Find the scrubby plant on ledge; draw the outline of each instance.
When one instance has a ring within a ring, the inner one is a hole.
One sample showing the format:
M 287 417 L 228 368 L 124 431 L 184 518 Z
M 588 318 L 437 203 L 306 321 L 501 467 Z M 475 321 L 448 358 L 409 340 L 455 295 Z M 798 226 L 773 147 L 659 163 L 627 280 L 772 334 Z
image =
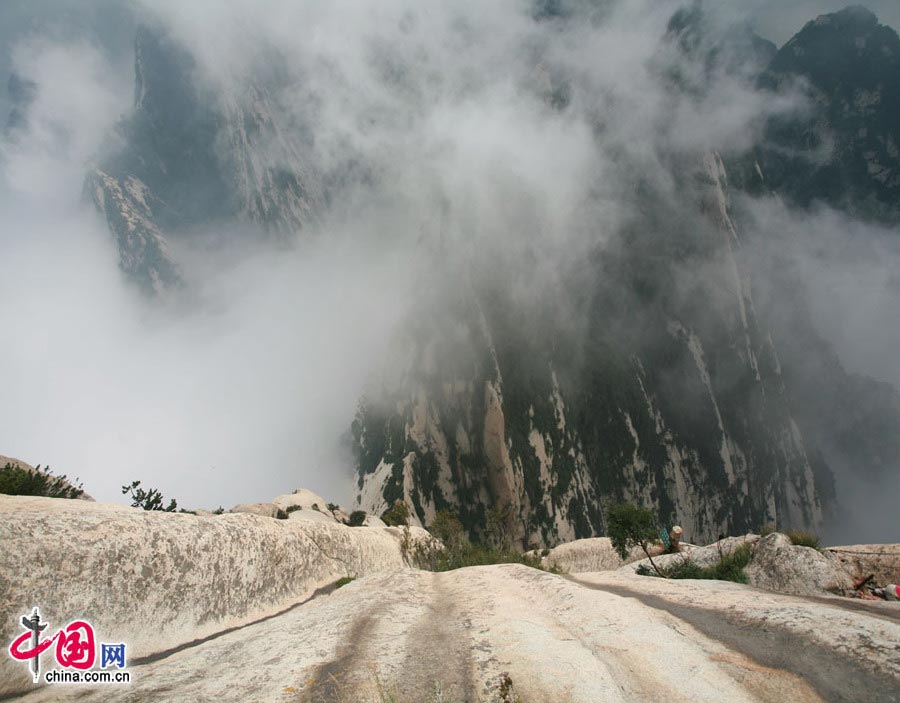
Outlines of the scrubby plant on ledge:
M 730 553 L 722 555 L 717 563 L 706 567 L 699 566 L 686 554 L 682 560 L 660 569 L 655 573 L 645 565 L 640 565 L 637 570 L 638 575 L 653 576 L 661 576 L 673 579 L 687 579 L 720 580 L 744 584 L 749 583 L 744 568 L 752 561 L 753 551 L 752 544 L 742 544 Z
M 438 572 L 448 571 L 466 567 L 499 564 L 520 564 L 544 570 L 540 556 L 524 554 L 508 547 L 500 548 L 490 544 L 473 543 L 468 538 L 461 522 L 455 515 L 446 511 L 438 511 L 429 529 L 433 537 L 425 540 L 413 540 L 407 527 L 401 541 L 401 549 L 408 563 L 422 569 Z M 558 573 L 554 568 L 549 570 Z
M 607 533 L 613 547 L 623 560 L 627 559 L 630 549 L 638 545 L 645 554 L 657 575 L 664 576 L 653 560 L 648 547 L 657 540 L 658 533 L 655 516 L 648 510 L 626 503 L 610 505 L 607 511 Z
M 76 485 L 69 483 L 66 475 L 55 476 L 50 468 L 39 465 L 33 470 L 21 466 L 17 464 L 6 463 L 0 471 L 0 493 L 11 495 L 52 497 L 57 498 L 76 499 L 83 495 L 83 486 L 76 478 Z
M 407 505 L 401 501 L 396 501 L 389 509 L 384 512 L 381 518 L 387 526 L 405 526 L 409 524 L 410 511 Z
M 786 530 L 784 534 L 790 540 L 793 545 L 809 547 L 815 549 L 820 549 L 820 541 L 817 535 L 807 531 L 799 530 Z
M 131 502 L 131 507 L 140 508 L 144 510 L 150 511 L 177 512 L 177 500 L 171 499 L 167 505 L 163 504 L 165 500 L 159 490 L 155 489 L 147 489 L 141 488 L 141 481 L 135 480 L 129 485 L 121 486 L 122 494 L 130 494 Z
M 348 526 L 353 527 L 358 527 L 363 526 L 367 516 L 367 513 L 364 511 L 359 510 L 351 512 L 351 513 L 347 522 Z

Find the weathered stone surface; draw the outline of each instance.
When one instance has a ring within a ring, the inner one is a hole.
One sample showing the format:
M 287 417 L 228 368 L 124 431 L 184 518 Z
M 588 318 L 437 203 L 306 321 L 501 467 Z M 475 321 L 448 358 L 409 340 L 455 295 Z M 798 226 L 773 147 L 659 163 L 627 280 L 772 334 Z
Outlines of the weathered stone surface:
M 741 537 L 729 537 L 707 546 L 698 546 L 686 544 L 681 544 L 681 552 L 674 554 L 662 554 L 653 556 L 654 563 L 662 569 L 679 563 L 685 559 L 689 559 L 700 567 L 708 567 L 720 560 L 723 555 L 729 555 L 736 549 L 746 543 L 755 544 L 759 539 L 758 535 L 749 534 Z M 621 567 L 620 571 L 633 573 L 642 567 L 651 567 L 648 559 L 644 558 L 636 560 Z
M 824 551 L 834 557 L 844 570 L 854 579 L 864 577 L 873 574 L 875 584 L 900 583 L 900 544 L 864 544 L 829 548 Z
M 612 546 L 609 538 L 601 537 L 578 540 L 560 545 L 552 549 L 542 560 L 543 565 L 548 568 L 556 568 L 566 573 L 573 573 L 603 571 L 618 569 L 626 563 L 621 558 Z M 628 562 L 638 559 L 642 552 L 638 549 L 629 556 Z
M 784 534 L 774 533 L 763 538 L 750 534 L 740 537 L 726 538 L 714 544 L 702 547 L 682 545 L 683 551 L 679 554 L 654 556 L 654 561 L 661 570 L 687 558 L 700 567 L 712 566 L 724 555 L 728 555 L 745 543 L 753 545 L 753 556 L 751 562 L 744 570 L 751 586 L 784 594 L 801 595 L 848 594 L 852 591 L 852 579 L 834 555 L 807 547 L 794 546 Z M 649 567 L 649 560 L 643 559 L 620 567 L 619 572 L 635 573 L 641 566 Z
M 319 511 L 326 512 L 328 503 L 325 499 L 311 491 L 302 488 L 294 491 L 293 493 L 279 496 L 272 501 L 275 505 L 284 510 L 296 506 L 305 509 L 315 509 L 314 504 Z
M 886 701 L 900 679 L 900 666 L 894 649 L 900 635 L 900 623 L 833 606 L 720 582 L 672 582 L 612 572 L 586 575 L 577 581 L 514 565 L 469 568 L 438 574 L 409 570 L 368 576 L 271 620 L 254 624 L 136 669 L 129 687 L 47 687 L 25 697 L 25 701 L 193 701 L 350 702 L 499 701 L 488 692 L 501 672 L 508 672 L 521 701 L 564 703 L 624 703 L 632 701 L 772 702 L 819 703 L 823 700 L 855 700 L 862 689 L 866 701 Z M 820 693 L 807 677 L 817 672 L 796 666 L 797 652 L 815 650 L 818 671 L 849 663 L 876 672 L 881 677 L 853 681 L 838 677 L 838 690 Z M 701 608 L 711 623 L 720 623 L 741 637 L 772 640 L 768 647 L 777 663 L 761 663 L 735 644 L 725 644 L 684 619 Z M 653 594 L 663 605 L 655 608 L 639 598 Z
M 388 525 L 378 517 L 374 515 L 367 515 L 364 521 L 363 525 L 367 527 L 385 527 Z
M 821 552 L 810 547 L 794 546 L 785 535 L 774 533 L 759 540 L 754 550 L 753 561 L 744 569 L 752 585 L 776 592 L 796 595 L 849 594 L 852 590 L 852 579 L 833 555 Z
M 315 522 L 321 522 L 334 524 L 337 522 L 330 513 L 324 513 L 316 510 L 308 509 L 302 509 L 293 511 L 288 514 L 288 518 L 292 520 L 303 520 Z
M 279 508 L 275 503 L 247 503 L 245 504 L 239 504 L 233 507 L 229 512 L 234 513 L 243 513 L 257 515 L 265 517 L 275 518 L 278 516 Z
M 37 604 L 52 629 L 81 618 L 93 624 L 102 641 L 125 641 L 131 658 L 149 655 L 278 612 L 342 577 L 402 569 L 405 565 L 400 545 L 402 530 L 351 528 L 334 523 L 271 519 L 251 514 L 236 513 L 210 516 L 145 511 L 117 505 L 71 500 L 0 495 L 0 642 L 9 643 L 20 631 L 19 618 Z M 0 695 L 23 691 L 32 684 L 25 668 L 4 655 L 0 659 Z M 417 528 L 411 528 L 415 539 L 427 535 Z

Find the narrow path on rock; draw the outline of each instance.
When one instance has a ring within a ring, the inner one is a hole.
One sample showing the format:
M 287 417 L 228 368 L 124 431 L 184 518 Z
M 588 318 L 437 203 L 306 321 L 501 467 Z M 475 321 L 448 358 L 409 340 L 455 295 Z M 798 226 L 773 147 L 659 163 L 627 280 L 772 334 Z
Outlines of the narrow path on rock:
M 895 701 L 900 690 L 900 626 L 890 621 L 719 582 L 670 582 L 600 573 L 561 577 L 518 565 L 499 565 L 436 573 L 409 570 L 369 576 L 274 617 L 212 638 L 132 669 L 132 684 L 118 687 L 44 686 L 21 699 L 29 703 L 71 700 L 134 703 L 177 700 L 197 702 L 266 701 L 273 703 L 432 703 L 487 703 L 495 700 L 490 689 L 501 672 L 508 672 L 523 703 L 625 703 L 642 700 L 665 700 L 670 703 L 750 703 L 761 701 L 803 703 L 850 700 Z M 881 671 L 864 667 L 865 656 L 878 657 Z
M 807 681 L 826 700 L 836 702 L 865 700 L 875 703 L 894 703 L 900 700 L 900 690 L 896 679 L 867 669 L 855 661 L 775 624 L 762 627 L 728 611 L 694 607 L 672 602 L 663 598 L 620 585 L 588 583 L 575 577 L 568 577 L 571 581 L 589 589 L 602 591 L 638 601 L 646 606 L 666 612 L 687 623 L 707 637 L 718 641 L 764 667 L 791 673 Z M 815 599 L 834 607 L 830 599 Z
M 399 694 L 406 700 L 414 700 L 425 691 L 438 689 L 446 699 L 458 703 L 477 703 L 478 699 L 473 680 L 473 663 L 471 653 L 471 641 L 460 631 L 464 628 L 466 619 L 462 609 L 463 605 L 449 588 L 446 579 L 442 579 L 439 574 L 430 574 L 431 597 L 427 604 L 423 604 L 423 615 L 410 631 L 405 643 L 406 654 L 403 665 L 403 678 L 397 685 Z

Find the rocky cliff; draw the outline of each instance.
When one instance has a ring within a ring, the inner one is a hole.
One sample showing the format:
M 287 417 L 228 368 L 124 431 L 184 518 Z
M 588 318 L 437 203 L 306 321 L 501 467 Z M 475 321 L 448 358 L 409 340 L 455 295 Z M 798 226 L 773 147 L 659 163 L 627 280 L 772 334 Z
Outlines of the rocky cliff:
M 814 478 L 802 437 L 788 410 L 776 349 L 756 317 L 749 282 L 737 257 L 741 239 L 729 215 L 727 173 L 717 153 L 684 164 L 684 183 L 672 201 L 648 192 L 647 216 L 608 247 L 573 282 L 579 293 L 569 314 L 584 317 L 576 332 L 561 325 L 556 312 L 524 307 L 499 285 L 463 296 L 453 318 L 436 321 L 413 343 L 418 352 L 399 391 L 362 405 L 353 429 L 359 472 L 359 507 L 377 513 L 398 499 L 414 506 L 418 519 L 427 525 L 439 509 L 457 512 L 472 531 L 480 532 L 492 510 L 510 513 L 511 530 L 524 546 L 545 545 L 604 533 L 604 503 L 626 499 L 656 508 L 662 521 L 684 525 L 687 539 L 709 540 L 721 532 L 745 532 L 763 524 L 816 525 L 821 516 Z M 675 209 L 695 208 L 698 215 L 679 225 Z M 460 340 L 448 338 L 444 330 L 466 329 Z
M 169 37 L 165 30 L 156 26 L 139 26 L 135 40 L 135 99 L 133 112 L 118 127 L 123 146 L 106 155 L 86 176 L 85 192 L 105 218 L 118 244 L 120 268 L 149 293 L 161 294 L 179 284 L 181 277 L 168 240 L 177 240 L 191 230 L 239 221 L 257 226 L 261 234 L 267 232 L 279 236 L 299 230 L 314 217 L 323 197 L 316 175 L 311 172 L 301 131 L 288 129 L 273 96 L 278 93 L 278 77 L 252 83 L 239 95 L 220 90 L 198 71 L 191 53 Z
M 405 564 L 399 528 L 350 528 L 332 521 L 282 520 L 241 513 L 207 516 L 147 511 L 116 505 L 72 500 L 0 495 L 0 639 L 10 643 L 19 633 L 21 616 L 35 604 L 54 628 L 81 617 L 91 623 L 99 636 L 127 642 L 129 659 L 150 656 L 227 629 L 256 621 L 284 610 L 341 578 L 401 569 Z M 28 670 L 5 655 L 0 662 L 0 697 L 32 687 Z M 413 528 L 412 539 L 420 534 Z

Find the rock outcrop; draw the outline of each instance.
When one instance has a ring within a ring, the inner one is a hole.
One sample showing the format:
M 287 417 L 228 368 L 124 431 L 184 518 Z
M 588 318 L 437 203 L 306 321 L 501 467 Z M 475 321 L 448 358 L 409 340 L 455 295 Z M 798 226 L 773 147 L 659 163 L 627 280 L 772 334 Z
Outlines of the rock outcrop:
M 542 565 L 549 569 L 557 569 L 564 573 L 574 573 L 608 571 L 617 569 L 629 562 L 640 559 L 644 554 L 638 549 L 632 551 L 628 560 L 623 561 L 610 542 L 609 538 L 588 538 L 560 545 L 550 550 L 546 555 L 542 556 Z
M 900 544 L 862 544 L 827 548 L 824 551 L 833 557 L 854 580 L 873 574 L 875 584 L 900 584 Z
M 853 580 L 834 555 L 808 547 L 793 545 L 785 535 L 774 533 L 759 540 L 755 546 L 752 560 L 745 570 L 751 585 L 771 591 L 796 595 L 819 595 L 826 594 L 849 595 L 853 589 Z
M 23 703 L 72 700 L 97 702 L 162 700 L 219 701 L 375 702 L 504 701 L 495 690 L 500 673 L 506 672 L 522 702 L 621 703 L 649 700 L 747 703 L 791 701 L 801 703 L 858 699 L 861 690 L 866 701 L 890 702 L 900 683 L 900 667 L 895 648 L 900 635 L 900 623 L 830 604 L 750 591 L 745 587 L 723 582 L 676 582 L 611 573 L 586 575 L 575 580 L 536 571 L 518 564 L 465 569 L 437 574 L 411 570 L 367 576 L 270 621 L 249 626 L 136 669 L 130 686 L 46 687 L 24 698 Z
M 683 525 L 685 541 L 710 541 L 721 533 L 742 533 L 769 524 L 809 528 L 821 523 L 821 507 L 806 446 L 788 407 L 776 347 L 755 313 L 749 280 L 740 263 L 740 235 L 731 217 L 727 172 L 718 153 L 680 160 L 682 176 L 675 200 L 649 186 L 640 222 L 566 283 L 564 312 L 524 303 L 509 292 L 502 261 L 484 287 L 447 293 L 450 312 L 409 325 L 417 331 L 406 347 L 410 366 L 396 388 L 362 403 L 352 428 L 359 480 L 357 506 L 377 514 L 400 498 L 412 507 L 421 524 L 430 524 L 438 510 L 454 511 L 473 536 L 484 532 L 491 510 L 511 513 L 511 531 L 521 549 L 545 546 L 606 534 L 604 503 L 624 500 L 653 508 L 663 522 Z M 705 275 L 689 279 L 694 293 L 685 300 L 680 277 L 697 266 Z M 560 324 L 560 317 L 578 319 L 577 333 Z M 714 310 L 697 301 L 715 299 Z
M 401 544 L 405 531 L 399 528 L 351 528 L 332 522 L 278 520 L 251 514 L 230 513 L 214 516 L 197 516 L 181 513 L 149 512 L 117 505 L 71 500 L 0 495 L 0 640 L 8 644 L 20 632 L 19 618 L 36 605 L 53 628 L 82 617 L 92 624 L 103 641 L 126 641 L 130 658 L 145 657 L 278 612 L 343 577 L 401 570 L 406 564 Z M 0 658 L 0 696 L 26 690 L 32 684 L 26 669 L 6 656 Z M 417 528 L 410 528 L 414 539 L 426 536 Z

